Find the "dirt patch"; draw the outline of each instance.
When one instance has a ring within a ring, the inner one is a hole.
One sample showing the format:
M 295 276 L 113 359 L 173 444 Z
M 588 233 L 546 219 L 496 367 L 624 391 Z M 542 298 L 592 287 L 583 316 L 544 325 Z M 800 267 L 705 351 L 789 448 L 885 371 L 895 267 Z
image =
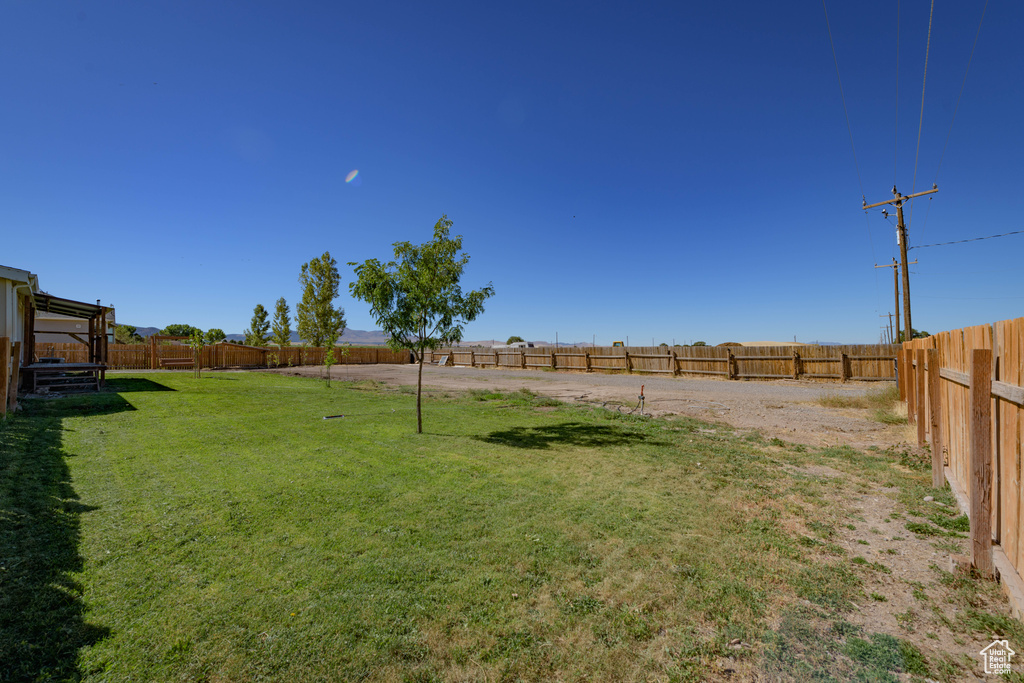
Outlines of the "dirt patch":
M 884 448 L 902 441 L 904 429 L 868 420 L 868 410 L 826 408 L 816 403 L 824 395 L 860 396 L 880 384 L 867 382 L 827 383 L 788 380 L 765 382 L 660 377 L 641 375 L 505 370 L 458 367 L 424 366 L 423 386 L 433 389 L 459 391 L 482 388 L 506 391 L 527 388 L 536 393 L 572 403 L 583 403 L 627 411 L 637 409 L 641 386 L 645 394 L 644 412 L 653 416 L 684 415 L 714 422 L 724 422 L 740 430 L 757 432 L 766 437 L 818 447 L 844 445 L 862 448 L 873 446 Z M 396 386 L 416 385 L 417 366 L 411 365 L 345 365 L 332 368 L 332 378 L 339 380 L 373 380 Z M 319 377 L 325 372 L 320 366 L 274 370 L 286 374 Z

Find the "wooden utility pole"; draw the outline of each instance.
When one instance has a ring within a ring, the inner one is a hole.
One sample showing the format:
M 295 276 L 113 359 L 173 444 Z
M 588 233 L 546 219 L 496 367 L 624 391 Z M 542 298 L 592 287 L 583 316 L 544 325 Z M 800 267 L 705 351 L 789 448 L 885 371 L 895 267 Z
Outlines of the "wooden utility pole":
M 883 315 L 879 315 L 880 318 L 887 318 L 888 316 L 889 322 L 888 327 L 882 326 L 882 339 L 883 343 L 893 344 L 894 335 L 893 324 L 893 315 L 891 312 Z
M 900 248 L 902 273 L 904 320 L 904 341 L 910 341 L 912 337 L 912 325 L 910 301 L 909 275 L 907 257 L 907 229 L 904 221 L 903 206 L 907 200 L 934 193 L 938 191 L 937 185 L 933 184 L 933 189 L 905 196 L 899 193 L 895 185 L 892 189 L 895 198 L 869 205 L 863 200 L 862 206 L 864 210 L 893 203 L 897 210 L 897 237 Z
M 896 323 L 892 343 L 899 343 L 899 332 L 900 300 L 899 273 L 900 267 L 893 257 L 893 263 L 879 266 L 875 264 L 875 268 L 893 268 L 894 284 L 894 294 L 895 316 Z M 907 264 L 908 265 L 918 264 L 916 260 Z M 904 341 L 910 340 L 905 337 Z

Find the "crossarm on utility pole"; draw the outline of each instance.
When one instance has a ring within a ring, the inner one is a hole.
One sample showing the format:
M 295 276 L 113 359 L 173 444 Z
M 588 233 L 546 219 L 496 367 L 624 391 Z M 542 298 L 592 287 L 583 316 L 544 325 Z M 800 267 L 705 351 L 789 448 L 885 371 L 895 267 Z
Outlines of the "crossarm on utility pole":
M 869 205 L 865 204 L 862 207 L 864 210 L 903 201 L 925 195 L 932 194 L 938 191 L 938 187 L 933 187 L 933 189 L 916 193 L 911 195 L 902 196 L 902 195 L 897 196 L 892 199 Z

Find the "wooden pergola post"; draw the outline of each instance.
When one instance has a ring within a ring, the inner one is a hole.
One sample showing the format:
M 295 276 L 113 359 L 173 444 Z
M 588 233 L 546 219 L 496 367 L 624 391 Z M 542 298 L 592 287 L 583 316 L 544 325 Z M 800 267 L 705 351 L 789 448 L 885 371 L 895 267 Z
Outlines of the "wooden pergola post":
M 19 385 L 20 367 L 19 359 L 22 342 L 14 342 L 11 352 L 11 370 L 10 387 L 7 400 L 7 409 L 12 412 L 17 404 L 17 397 Z
M 9 363 L 11 356 L 11 345 L 9 337 L 0 337 L 0 416 L 6 416 L 8 399 L 8 391 L 10 382 Z

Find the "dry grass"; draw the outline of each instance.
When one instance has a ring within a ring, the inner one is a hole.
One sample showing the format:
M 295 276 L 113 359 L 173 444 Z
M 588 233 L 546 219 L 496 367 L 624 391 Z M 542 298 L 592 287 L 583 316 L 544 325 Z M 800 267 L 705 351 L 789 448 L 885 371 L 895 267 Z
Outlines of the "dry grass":
M 842 409 L 859 409 L 871 411 L 870 418 L 875 421 L 890 425 L 907 424 L 906 407 L 899 400 L 898 386 L 892 385 L 881 388 L 871 390 L 861 395 L 847 395 L 836 392 L 826 394 L 820 397 L 817 402 L 824 407 Z

